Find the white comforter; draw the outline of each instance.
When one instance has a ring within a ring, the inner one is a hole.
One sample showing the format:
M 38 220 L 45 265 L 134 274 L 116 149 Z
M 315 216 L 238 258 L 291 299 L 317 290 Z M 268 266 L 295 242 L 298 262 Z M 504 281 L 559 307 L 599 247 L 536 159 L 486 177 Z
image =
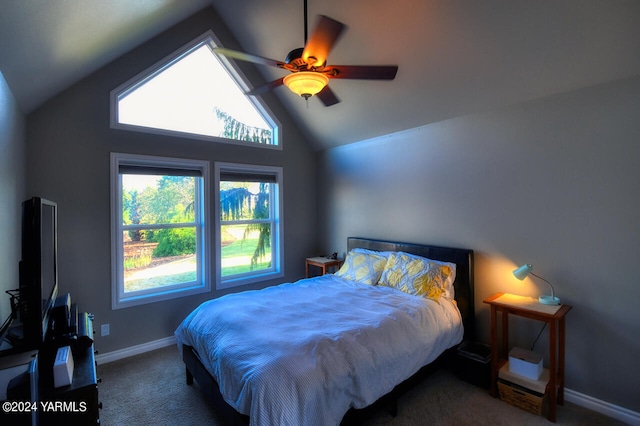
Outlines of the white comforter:
M 195 347 L 204 365 L 218 383 L 225 400 L 239 412 L 250 416 L 251 425 L 337 425 L 350 407 L 362 408 L 371 404 L 434 359 L 445 350 L 461 341 L 463 333 L 460 314 L 453 302 L 443 299 L 438 303 L 382 286 L 370 286 L 327 275 L 294 283 L 228 295 L 204 303 L 190 314 L 175 331 L 180 352 L 183 344 Z

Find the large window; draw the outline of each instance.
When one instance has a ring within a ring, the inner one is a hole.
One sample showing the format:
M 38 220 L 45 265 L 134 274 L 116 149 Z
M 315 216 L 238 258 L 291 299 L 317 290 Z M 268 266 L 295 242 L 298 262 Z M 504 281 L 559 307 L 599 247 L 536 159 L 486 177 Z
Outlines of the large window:
M 121 154 L 113 153 L 111 157 L 112 166 L 112 255 L 113 307 L 118 308 L 204 292 L 210 289 L 207 263 L 207 230 L 206 224 L 208 167 L 207 162 Z
M 280 219 L 281 206 L 282 168 L 278 167 L 254 166 L 224 163 L 216 163 L 216 170 L 216 205 L 217 231 L 216 235 L 218 276 L 218 288 L 225 288 L 276 277 L 283 275 L 282 252 L 282 223 Z
M 227 60 L 214 53 L 213 49 L 219 44 L 212 33 L 208 32 L 117 88 L 111 92 L 111 123 L 114 128 L 164 134 L 178 134 L 183 137 L 245 144 L 264 147 L 279 148 L 278 124 L 264 104 L 255 97 L 249 97 L 244 94 L 248 87 L 238 68 Z

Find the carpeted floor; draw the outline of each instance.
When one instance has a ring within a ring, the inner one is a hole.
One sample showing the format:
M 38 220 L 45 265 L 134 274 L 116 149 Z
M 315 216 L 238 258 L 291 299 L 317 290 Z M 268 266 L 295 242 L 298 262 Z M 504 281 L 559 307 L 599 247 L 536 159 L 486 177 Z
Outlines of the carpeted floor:
M 186 385 L 184 365 L 175 346 L 165 348 L 98 366 L 98 376 L 103 379 L 99 387 L 99 398 L 103 405 L 100 415 L 101 424 L 106 426 L 119 425 L 222 425 L 196 383 L 192 386 Z M 546 418 L 531 414 L 492 397 L 484 390 L 460 380 L 448 370 L 444 369 L 435 373 L 401 398 L 398 405 L 398 416 L 394 418 L 384 412 L 380 412 L 364 425 L 366 426 L 465 425 L 552 425 Z M 623 423 L 566 402 L 563 407 L 558 407 L 557 425 L 622 425 Z

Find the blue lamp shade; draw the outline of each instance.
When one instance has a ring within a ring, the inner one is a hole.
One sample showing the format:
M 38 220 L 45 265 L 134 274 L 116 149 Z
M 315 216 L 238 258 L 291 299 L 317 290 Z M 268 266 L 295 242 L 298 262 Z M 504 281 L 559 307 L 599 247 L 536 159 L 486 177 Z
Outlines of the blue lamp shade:
M 533 268 L 531 264 L 524 264 L 513 271 L 513 275 L 519 280 L 523 280 L 532 272 Z
M 542 280 L 548 284 L 551 290 L 551 296 L 544 295 L 539 297 L 539 303 L 547 305 L 560 305 L 560 299 L 554 296 L 554 289 L 550 282 L 543 278 L 533 273 L 533 268 L 531 264 L 524 264 L 513 271 L 513 275 L 520 280 L 524 280 L 529 274 Z

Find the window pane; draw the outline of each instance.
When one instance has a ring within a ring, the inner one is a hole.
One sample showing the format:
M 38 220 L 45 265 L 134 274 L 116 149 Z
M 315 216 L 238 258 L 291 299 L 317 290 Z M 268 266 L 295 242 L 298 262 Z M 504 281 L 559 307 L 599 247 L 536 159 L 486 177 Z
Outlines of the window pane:
M 250 101 L 227 70 L 220 62 L 207 43 L 204 43 L 151 76 L 124 89 L 117 95 L 118 109 L 118 123 L 210 136 L 220 137 L 263 144 L 275 144 L 272 127 Z
M 282 173 L 282 167 L 256 166 L 242 164 L 216 163 L 216 179 L 218 183 L 218 201 L 216 207 L 216 226 L 219 231 L 216 235 L 216 242 L 218 274 L 217 288 L 228 288 L 283 276 L 282 251 L 283 251 L 280 188 Z
M 221 263 L 222 277 L 227 276 L 271 269 L 271 224 L 251 224 L 249 225 L 222 225 L 221 230 Z
M 197 277 L 196 234 L 196 227 L 183 227 L 179 228 L 149 229 L 124 231 L 123 237 L 124 293 L 196 281 Z
M 220 212 L 222 221 L 243 220 L 270 219 L 270 198 L 269 196 L 271 184 L 262 182 L 220 182 Z
M 196 177 L 186 176 L 180 176 L 129 174 L 122 174 L 122 201 L 123 211 L 122 215 L 123 225 L 142 225 L 170 223 L 194 223 L 195 217 Z
M 209 255 L 208 230 L 203 209 L 208 203 L 209 162 L 203 161 L 117 153 L 111 153 L 111 193 L 115 195 L 111 202 L 113 227 L 114 231 L 112 249 L 112 308 L 117 309 L 207 292 L 211 289 Z

